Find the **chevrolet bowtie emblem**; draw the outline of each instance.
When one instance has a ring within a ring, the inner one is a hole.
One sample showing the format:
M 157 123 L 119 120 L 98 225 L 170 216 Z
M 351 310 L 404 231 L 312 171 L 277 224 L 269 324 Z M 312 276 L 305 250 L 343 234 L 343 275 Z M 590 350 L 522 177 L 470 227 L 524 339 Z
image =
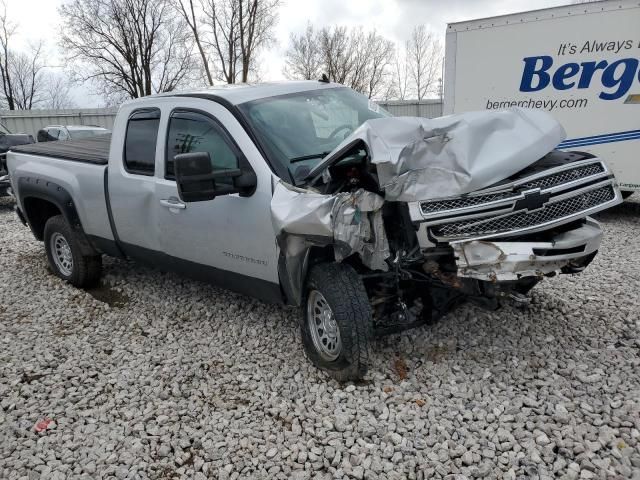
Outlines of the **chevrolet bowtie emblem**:
M 520 199 L 515 202 L 514 209 L 515 211 L 520 210 L 524 210 L 531 211 L 539 209 L 543 207 L 550 197 L 550 193 L 541 194 L 539 190 L 534 191 L 526 192 L 524 194 L 524 198 Z

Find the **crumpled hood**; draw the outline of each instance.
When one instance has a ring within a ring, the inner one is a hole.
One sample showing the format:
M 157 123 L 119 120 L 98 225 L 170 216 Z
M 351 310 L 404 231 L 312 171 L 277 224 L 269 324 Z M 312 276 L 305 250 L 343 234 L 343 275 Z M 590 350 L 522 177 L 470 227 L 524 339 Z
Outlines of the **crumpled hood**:
M 508 110 L 471 112 L 432 119 L 413 117 L 392 117 L 369 120 L 359 127 L 310 172 L 308 178 L 315 177 L 341 158 L 352 145 L 362 141 L 368 150 L 372 164 L 376 164 L 380 186 L 385 194 L 385 199 L 391 201 L 418 201 L 463 194 L 487 187 L 512 175 L 532 164 L 551 151 L 567 137 L 564 129 L 551 115 L 544 111 L 514 107 Z
M 343 158 L 356 144 L 363 142 L 377 171 L 380 186 L 384 193 L 384 198 L 376 193 L 360 189 L 355 191 L 324 194 L 311 190 L 297 188 L 280 181 L 275 185 L 271 205 L 272 221 L 280 246 L 288 263 L 300 262 L 307 247 L 319 241 L 333 244 L 337 262 L 356 252 L 364 264 L 372 270 L 388 270 L 387 258 L 391 255 L 381 210 L 385 201 L 417 201 L 464 194 L 487 187 L 520 171 L 552 151 L 565 137 L 564 129 L 548 114 L 542 111 L 515 108 L 507 111 L 475 112 L 429 120 L 422 118 L 384 118 L 367 121 L 347 138 L 310 173 L 309 178 L 323 174 L 329 166 Z

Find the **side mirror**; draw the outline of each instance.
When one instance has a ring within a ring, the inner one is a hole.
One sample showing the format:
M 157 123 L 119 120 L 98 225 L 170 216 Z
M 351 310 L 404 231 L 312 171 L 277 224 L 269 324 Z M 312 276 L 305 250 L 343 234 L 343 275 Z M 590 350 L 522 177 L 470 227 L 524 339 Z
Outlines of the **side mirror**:
M 257 179 L 254 171 L 244 171 L 240 168 L 232 169 L 214 169 L 208 152 L 195 152 L 179 154 L 174 157 L 174 167 L 177 186 L 180 199 L 185 202 L 195 202 L 211 200 L 217 196 L 238 193 L 242 196 L 249 196 L 254 192 L 257 185 Z

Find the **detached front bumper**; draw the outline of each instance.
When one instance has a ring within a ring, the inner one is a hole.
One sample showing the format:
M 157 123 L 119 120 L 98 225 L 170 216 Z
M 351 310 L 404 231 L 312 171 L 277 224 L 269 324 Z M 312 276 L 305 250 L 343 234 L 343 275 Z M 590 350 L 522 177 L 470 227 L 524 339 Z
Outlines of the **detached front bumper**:
M 558 234 L 549 241 L 540 242 L 522 241 L 509 241 L 471 240 L 452 242 L 458 268 L 458 276 L 493 282 L 512 281 L 528 277 L 540 277 L 559 271 L 566 273 L 577 273 L 583 270 L 594 257 L 600 245 L 603 233 L 598 222 L 587 216 L 585 224 L 573 230 Z

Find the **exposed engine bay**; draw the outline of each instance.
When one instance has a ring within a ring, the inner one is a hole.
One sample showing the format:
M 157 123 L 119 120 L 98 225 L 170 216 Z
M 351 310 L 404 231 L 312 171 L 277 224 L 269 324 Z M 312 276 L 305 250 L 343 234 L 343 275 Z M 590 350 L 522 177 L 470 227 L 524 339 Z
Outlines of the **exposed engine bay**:
M 282 271 L 287 271 L 292 286 L 301 281 L 296 275 L 314 247 L 333 252 L 335 261 L 350 263 L 362 277 L 371 302 L 375 331 L 382 334 L 405 329 L 435 320 L 463 301 L 471 301 L 493 310 L 506 300 L 525 305 L 527 292 L 546 276 L 581 272 L 596 255 L 602 235 L 599 225 L 587 216 L 620 202 L 620 193 L 606 164 L 590 155 L 553 150 L 565 135 L 558 123 L 543 112 L 515 111 L 472 114 L 440 120 L 412 119 L 402 124 L 390 119 L 371 120 L 353 134 L 308 175 L 303 189 L 280 182 L 275 186 L 271 212 L 281 251 Z M 512 141 L 510 145 L 501 146 L 500 139 Z M 508 134 L 518 131 L 515 142 Z

